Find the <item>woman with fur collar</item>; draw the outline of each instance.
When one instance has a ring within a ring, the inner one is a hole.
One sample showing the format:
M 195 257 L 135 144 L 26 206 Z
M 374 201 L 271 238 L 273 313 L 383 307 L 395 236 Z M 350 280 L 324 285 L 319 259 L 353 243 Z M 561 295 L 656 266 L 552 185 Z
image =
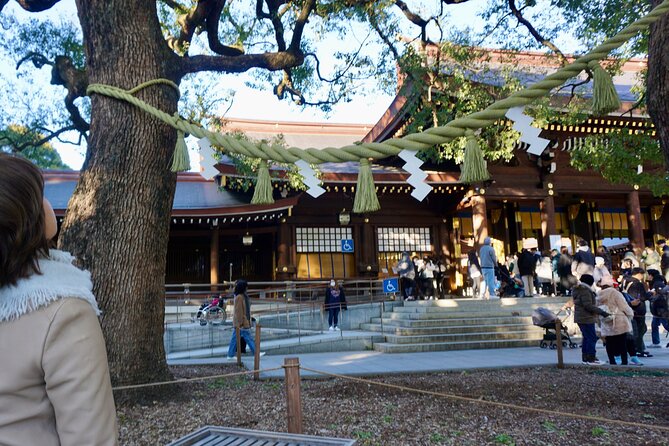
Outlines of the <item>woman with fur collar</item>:
M 0 444 L 8 446 L 29 445 L 51 446 L 66 445 L 117 445 L 116 413 L 113 398 L 104 341 L 97 317 L 100 313 L 93 295 L 90 274 L 72 265 L 74 258 L 68 253 L 47 248 L 57 231 L 55 216 L 51 207 L 43 196 L 44 185 L 40 171 L 30 161 L 0 153 L 0 361 L 0 407 L 7 409 L 0 411 Z
M 598 307 L 610 314 L 608 318 L 602 318 L 600 329 L 601 329 L 601 336 L 606 339 L 606 350 L 610 365 L 616 365 L 619 360 L 622 365 L 628 365 L 628 359 L 626 341 L 628 334 L 633 332 L 631 321 L 634 315 L 633 311 L 626 301 L 624 297 L 617 289 L 613 287 L 614 282 L 612 276 L 604 276 L 599 283 L 601 289 L 598 293 L 597 298 Z M 635 353 L 631 357 L 631 362 L 636 365 L 641 365 Z

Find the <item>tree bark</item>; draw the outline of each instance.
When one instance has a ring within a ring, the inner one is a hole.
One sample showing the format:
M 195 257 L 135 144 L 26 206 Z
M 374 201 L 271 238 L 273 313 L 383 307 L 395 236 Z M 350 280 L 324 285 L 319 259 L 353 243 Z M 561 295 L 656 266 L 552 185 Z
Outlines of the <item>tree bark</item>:
M 669 17 L 666 13 L 650 26 L 649 50 L 648 59 L 647 99 L 649 115 L 656 127 L 665 161 L 665 168 L 669 171 Z M 663 0 L 651 0 L 652 7 L 658 6 Z
M 168 374 L 163 343 L 165 262 L 169 230 L 170 215 L 177 177 L 168 170 L 176 139 L 176 131 L 130 104 L 101 95 L 93 95 L 91 99 L 92 110 L 88 150 L 78 184 L 70 201 L 58 246 L 74 254 L 92 274 L 95 293 L 103 313 L 101 322 L 106 341 L 112 379 L 115 385 L 141 383 L 164 379 Z M 173 70 L 179 63 L 162 38 L 154 2 L 140 2 L 129 0 L 77 0 L 78 13 L 82 28 L 90 83 L 107 84 L 127 89 L 154 78 L 168 78 L 178 83 L 180 78 Z M 154 86 L 137 93 L 141 99 L 170 114 L 177 110 L 177 93 L 168 86 Z

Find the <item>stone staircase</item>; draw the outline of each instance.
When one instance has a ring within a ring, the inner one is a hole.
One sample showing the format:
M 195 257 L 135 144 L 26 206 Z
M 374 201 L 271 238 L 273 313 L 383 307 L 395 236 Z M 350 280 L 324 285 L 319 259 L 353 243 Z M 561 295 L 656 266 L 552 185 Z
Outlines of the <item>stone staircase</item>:
M 564 297 L 539 297 L 537 298 L 507 298 L 495 300 L 451 299 L 432 301 L 420 301 L 404 302 L 403 306 L 395 306 L 392 312 L 384 312 L 381 318 L 372 318 L 371 323 L 361 324 L 360 329 L 382 333 L 386 342 L 374 343 L 374 350 L 389 353 L 422 352 L 452 350 L 523 347 L 538 345 L 544 334 L 544 329 L 534 326 L 531 319 L 532 311 L 539 307 L 546 307 L 556 313 L 568 299 Z

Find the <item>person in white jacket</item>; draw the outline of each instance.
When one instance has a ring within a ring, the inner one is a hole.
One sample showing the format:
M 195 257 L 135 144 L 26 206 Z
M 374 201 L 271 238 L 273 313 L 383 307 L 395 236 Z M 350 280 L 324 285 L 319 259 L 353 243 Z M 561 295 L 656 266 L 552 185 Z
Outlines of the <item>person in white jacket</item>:
M 53 210 L 43 196 L 43 180 L 39 169 L 27 160 L 0 153 L 0 362 L 0 443 L 4 446 L 34 445 L 45 446 L 78 445 L 113 446 L 118 444 L 115 409 L 104 341 L 97 316 L 100 312 L 93 294 L 90 273 L 73 266 L 74 259 L 69 253 L 48 249 L 49 241 L 56 235 L 56 223 Z
M 617 289 L 613 287 L 613 278 L 610 276 L 604 276 L 599 283 L 600 290 L 597 295 L 597 303 L 600 308 L 610 315 L 600 321 L 601 337 L 605 338 L 607 355 L 609 359 L 609 364 L 616 365 L 619 360 L 622 365 L 628 365 L 628 351 L 626 342 L 628 334 L 632 332 L 632 326 L 631 321 L 634 315 L 632 308 L 628 305 L 624 297 Z M 635 353 L 630 358 L 633 365 L 641 365 Z

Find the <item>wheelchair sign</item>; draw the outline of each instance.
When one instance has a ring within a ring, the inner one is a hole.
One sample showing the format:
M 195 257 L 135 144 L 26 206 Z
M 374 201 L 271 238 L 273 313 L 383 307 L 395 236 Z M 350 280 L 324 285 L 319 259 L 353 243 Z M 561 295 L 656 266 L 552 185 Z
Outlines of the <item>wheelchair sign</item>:
M 341 249 L 343 253 L 350 253 L 354 252 L 354 243 L 352 239 L 342 239 L 341 242 Z
M 383 289 L 385 293 L 394 293 L 399 292 L 398 278 L 390 278 L 388 279 L 384 279 L 383 282 Z

